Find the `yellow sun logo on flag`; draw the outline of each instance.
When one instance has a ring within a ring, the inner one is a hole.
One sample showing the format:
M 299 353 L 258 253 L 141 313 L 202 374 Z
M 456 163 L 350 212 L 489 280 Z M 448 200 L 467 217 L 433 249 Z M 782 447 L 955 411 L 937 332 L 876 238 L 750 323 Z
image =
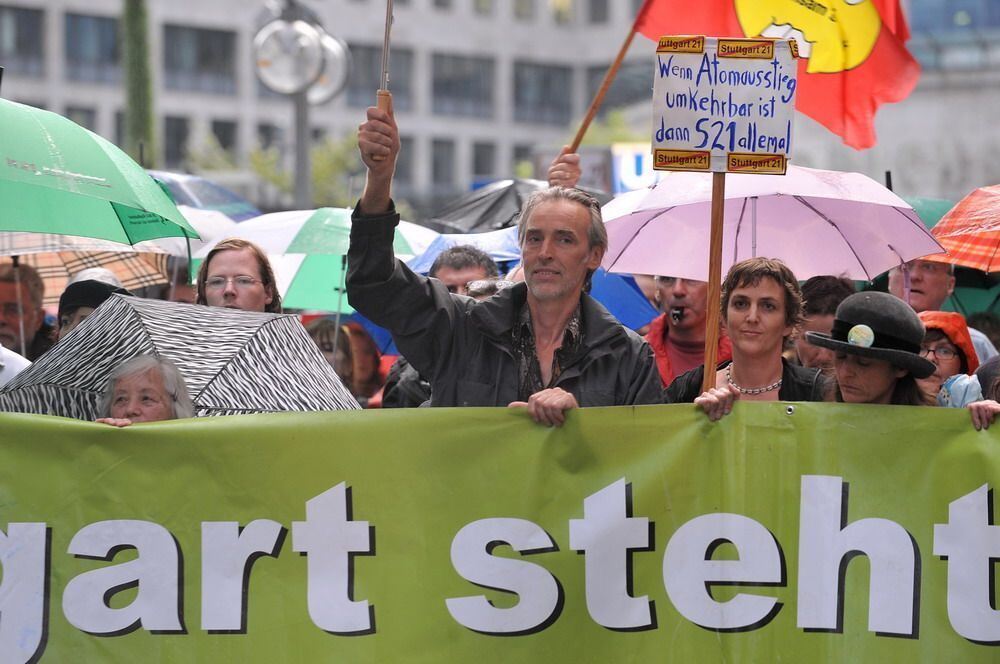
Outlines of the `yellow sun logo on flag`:
M 734 0 L 737 17 L 746 35 L 752 37 L 794 38 L 798 44 L 800 57 L 808 59 L 807 72 L 812 73 L 834 73 L 854 68 L 865 61 L 874 47 L 882 25 L 878 12 L 870 0 Z

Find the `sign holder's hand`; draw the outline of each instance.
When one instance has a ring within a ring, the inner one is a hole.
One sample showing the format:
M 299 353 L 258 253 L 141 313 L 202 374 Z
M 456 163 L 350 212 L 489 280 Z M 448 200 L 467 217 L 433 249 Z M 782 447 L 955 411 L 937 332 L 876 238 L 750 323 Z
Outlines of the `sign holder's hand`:
M 549 168 L 548 173 L 548 182 L 549 186 L 559 186 L 569 188 L 573 188 L 577 186 L 582 174 L 582 170 L 580 164 L 580 155 L 571 151 L 571 147 L 567 145 L 563 147 L 559 155 L 554 159 Z
M 703 410 L 711 421 L 716 421 L 731 413 L 734 402 L 739 398 L 739 392 L 730 386 L 726 386 L 721 388 L 712 388 L 705 392 L 695 399 L 694 403 Z
M 530 416 L 535 422 L 549 427 L 562 425 L 565 421 L 565 411 L 574 408 L 579 408 L 579 404 L 572 394 L 560 388 L 548 388 L 531 395 L 528 402 L 516 401 L 509 404 L 509 408 L 526 408 Z

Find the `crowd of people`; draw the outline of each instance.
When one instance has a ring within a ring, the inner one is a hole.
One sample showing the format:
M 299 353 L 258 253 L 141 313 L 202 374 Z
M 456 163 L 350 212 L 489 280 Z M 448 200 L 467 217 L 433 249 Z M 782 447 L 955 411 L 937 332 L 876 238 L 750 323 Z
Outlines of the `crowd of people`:
M 393 255 L 393 238 L 399 219 L 390 191 L 401 142 L 393 113 L 371 107 L 358 132 L 359 153 L 367 171 L 366 186 L 353 213 L 346 283 L 348 300 L 359 313 L 390 332 L 400 354 L 393 362 L 381 356 L 371 335 L 358 322 L 318 318 L 306 328 L 327 361 L 358 401 L 365 407 L 496 406 L 525 409 L 537 423 L 559 426 L 569 410 L 580 407 L 693 402 L 713 421 L 726 416 L 736 401 L 839 401 L 844 403 L 968 407 L 974 427 L 986 429 L 1000 410 L 1000 357 L 989 338 L 956 313 L 940 311 L 955 285 L 954 268 L 942 257 L 926 257 L 894 268 L 889 275 L 889 292 L 857 291 L 853 282 L 837 275 L 814 277 L 802 283 L 778 258 L 754 258 L 735 263 L 723 280 L 720 302 L 709 302 L 706 283 L 671 275 L 637 276 L 661 313 L 639 334 L 623 325 L 589 294 L 589 283 L 608 246 L 599 202 L 575 187 L 580 176 L 579 157 L 564 149 L 549 168 L 549 186 L 525 203 L 516 226 L 522 262 L 504 278 L 490 256 L 471 246 L 458 246 L 441 253 L 426 276 L 415 273 Z M 105 276 L 73 280 L 62 295 L 54 329 L 44 326 L 43 282 L 31 267 L 0 264 L 0 386 L 69 334 L 112 294 L 130 294 Z M 194 407 L 180 371 L 167 359 L 141 354 L 111 372 L 97 421 L 114 426 L 194 416 Z M 283 312 L 275 275 L 265 252 L 246 240 L 230 238 L 216 244 L 201 263 L 194 286 L 197 304 L 269 313 Z M 721 315 L 716 365 L 706 384 L 704 358 L 710 309 L 717 306 Z

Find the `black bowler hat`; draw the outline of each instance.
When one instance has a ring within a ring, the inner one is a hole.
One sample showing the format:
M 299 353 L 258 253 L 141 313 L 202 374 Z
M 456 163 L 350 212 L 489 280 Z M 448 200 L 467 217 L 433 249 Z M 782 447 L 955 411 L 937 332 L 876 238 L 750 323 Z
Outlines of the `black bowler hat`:
M 58 314 L 60 318 L 65 314 L 70 313 L 81 307 L 89 307 L 95 309 L 113 294 L 132 295 L 130 291 L 101 281 L 93 280 L 84 280 L 73 283 L 66 287 L 59 300 Z
M 893 365 L 907 370 L 916 378 L 926 378 L 935 372 L 937 366 L 919 354 L 925 333 L 925 328 L 917 315 L 910 306 L 894 296 L 883 292 L 869 291 L 854 294 L 848 297 L 838 306 L 831 335 L 813 332 L 806 332 L 806 339 L 814 345 L 850 354 L 889 361 Z

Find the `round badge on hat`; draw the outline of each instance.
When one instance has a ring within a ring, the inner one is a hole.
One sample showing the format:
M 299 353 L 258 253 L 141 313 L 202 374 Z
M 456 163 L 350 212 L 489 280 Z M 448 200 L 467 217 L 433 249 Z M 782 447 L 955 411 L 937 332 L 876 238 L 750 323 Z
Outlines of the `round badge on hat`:
M 875 338 L 874 331 L 868 325 L 862 324 L 852 326 L 847 335 L 847 340 L 849 344 L 860 347 L 869 348 L 874 344 Z

